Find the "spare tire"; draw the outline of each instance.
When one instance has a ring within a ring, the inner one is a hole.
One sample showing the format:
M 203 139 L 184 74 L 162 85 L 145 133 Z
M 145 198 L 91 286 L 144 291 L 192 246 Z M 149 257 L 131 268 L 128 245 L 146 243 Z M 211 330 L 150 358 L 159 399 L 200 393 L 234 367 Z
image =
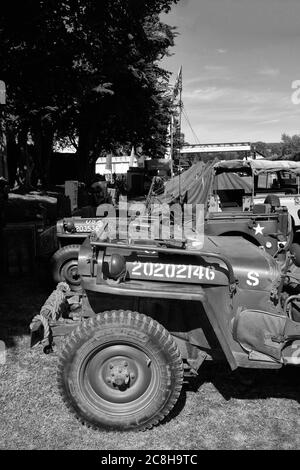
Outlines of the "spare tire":
M 269 204 L 273 207 L 280 207 L 280 200 L 278 196 L 274 194 L 268 194 L 264 201 L 264 204 Z
M 80 248 L 80 245 L 68 245 L 63 247 L 56 251 L 52 257 L 51 261 L 52 269 L 52 274 L 53 278 L 56 283 L 63 282 L 67 282 L 70 286 L 72 290 L 81 290 L 81 281 L 80 277 L 78 273 L 78 256 Z

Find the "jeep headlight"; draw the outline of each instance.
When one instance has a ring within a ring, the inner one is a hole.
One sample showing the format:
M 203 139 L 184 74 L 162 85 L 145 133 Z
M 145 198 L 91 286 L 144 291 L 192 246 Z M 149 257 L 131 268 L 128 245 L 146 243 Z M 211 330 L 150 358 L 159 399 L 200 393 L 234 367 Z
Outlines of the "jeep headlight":
M 71 221 L 69 221 L 64 223 L 64 228 L 66 232 L 70 233 L 74 233 L 76 232 L 76 228 L 73 222 Z
M 126 262 L 124 257 L 116 253 L 117 254 L 112 254 L 107 264 L 108 270 L 108 276 L 113 279 L 115 280 L 120 278 L 123 277 L 126 272 Z

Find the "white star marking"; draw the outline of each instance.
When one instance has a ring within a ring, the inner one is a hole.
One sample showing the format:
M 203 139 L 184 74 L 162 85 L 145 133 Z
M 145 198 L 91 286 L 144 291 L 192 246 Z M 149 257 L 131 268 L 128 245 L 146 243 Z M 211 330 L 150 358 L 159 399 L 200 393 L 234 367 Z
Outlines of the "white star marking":
M 255 235 L 261 234 L 262 236 L 263 234 L 264 227 L 260 226 L 260 224 L 258 224 L 254 227 L 253 227 L 255 231 Z

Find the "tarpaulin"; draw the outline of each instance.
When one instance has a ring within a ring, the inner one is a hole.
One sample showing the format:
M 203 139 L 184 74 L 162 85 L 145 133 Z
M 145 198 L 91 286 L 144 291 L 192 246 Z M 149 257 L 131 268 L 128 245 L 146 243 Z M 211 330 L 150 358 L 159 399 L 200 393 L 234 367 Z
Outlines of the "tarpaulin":
M 176 176 L 168 181 L 167 181 L 165 185 L 163 197 L 162 196 L 163 201 L 169 203 L 175 200 L 180 196 L 184 196 L 189 188 L 194 184 L 197 179 L 203 172 L 205 165 L 203 162 L 198 162 L 190 167 L 190 168 L 181 174 Z
M 202 172 L 188 189 L 187 188 L 185 202 L 191 204 L 205 204 L 208 200 L 212 185 L 213 181 L 214 174 L 213 169 L 214 163 L 209 163 L 205 165 L 205 166 Z
M 226 190 L 243 189 L 247 193 L 252 193 L 252 188 L 253 182 L 251 176 L 241 176 L 235 173 L 226 173 L 228 172 L 215 175 L 213 185 L 213 190 Z
M 300 174 L 300 162 L 280 160 L 279 161 L 259 160 L 252 160 L 250 162 L 253 173 L 255 174 L 267 172 L 286 171 L 290 171 L 297 174 Z
M 252 174 L 265 173 L 279 171 L 291 171 L 300 175 L 300 162 L 288 161 L 247 160 L 226 160 L 224 161 L 214 161 L 206 164 L 199 162 L 193 165 L 186 171 L 168 181 L 165 185 L 164 192 L 159 198 L 160 202 L 171 203 L 176 201 L 180 197 L 185 203 L 198 204 L 205 204 L 212 190 L 218 190 L 222 191 L 231 190 L 243 190 L 245 194 L 252 194 Z
M 290 161 L 286 160 L 272 160 L 274 161 L 259 159 L 261 160 L 226 160 L 216 163 L 215 168 L 217 173 L 236 171 L 244 171 L 255 174 L 260 173 L 264 173 L 280 171 L 291 171 L 295 173 L 300 174 L 300 162 Z

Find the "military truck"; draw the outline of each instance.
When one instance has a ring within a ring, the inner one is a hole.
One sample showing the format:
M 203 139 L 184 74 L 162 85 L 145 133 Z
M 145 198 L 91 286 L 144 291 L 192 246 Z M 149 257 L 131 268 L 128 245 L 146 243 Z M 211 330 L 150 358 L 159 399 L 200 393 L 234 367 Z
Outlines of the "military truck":
M 84 290 L 80 295 L 70 292 L 67 284 L 61 283 L 31 323 L 32 346 L 41 340 L 46 353 L 57 347 L 59 353 L 58 386 L 67 407 L 80 421 L 98 429 L 137 430 L 148 429 L 162 421 L 172 410 L 181 392 L 184 377 L 199 374 L 204 361 L 215 361 L 227 363 L 231 369 L 244 368 L 279 369 L 287 365 L 300 365 L 300 283 L 296 281 L 290 254 L 279 261 L 260 248 L 240 237 L 207 237 L 202 248 L 189 241 L 174 249 L 168 243 L 138 240 L 132 243 L 86 240 L 80 248 L 79 259 L 79 272 Z

